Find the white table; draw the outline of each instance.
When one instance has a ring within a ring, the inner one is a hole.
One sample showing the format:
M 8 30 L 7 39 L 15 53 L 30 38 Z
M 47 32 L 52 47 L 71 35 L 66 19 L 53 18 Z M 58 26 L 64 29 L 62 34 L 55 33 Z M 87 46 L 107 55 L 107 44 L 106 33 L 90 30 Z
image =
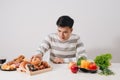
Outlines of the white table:
M 53 66 L 53 70 L 48 72 L 43 73 L 31 76 L 27 75 L 29 74 L 22 73 L 15 71 L 7 72 L 9 71 L 1 71 L 0 69 L 0 80 L 119 80 L 120 78 L 120 63 L 112 63 L 112 66 L 111 64 L 110 68 L 115 74 L 116 75 L 108 76 L 100 75 L 97 73 L 93 73 L 95 74 L 88 73 L 78 72 L 77 74 L 73 74 L 68 68 L 68 64 L 57 64 L 49 63 Z

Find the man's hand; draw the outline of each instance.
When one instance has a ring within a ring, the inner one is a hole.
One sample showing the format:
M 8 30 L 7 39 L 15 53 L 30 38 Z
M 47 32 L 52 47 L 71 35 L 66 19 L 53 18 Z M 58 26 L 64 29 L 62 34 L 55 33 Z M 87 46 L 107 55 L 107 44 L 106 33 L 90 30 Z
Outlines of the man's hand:
M 33 55 L 31 59 L 32 60 L 34 58 L 40 58 L 38 59 L 42 60 L 42 54 L 36 54 L 38 55 Z
M 55 57 L 53 61 L 55 63 L 59 64 L 64 63 L 64 60 L 61 58 Z

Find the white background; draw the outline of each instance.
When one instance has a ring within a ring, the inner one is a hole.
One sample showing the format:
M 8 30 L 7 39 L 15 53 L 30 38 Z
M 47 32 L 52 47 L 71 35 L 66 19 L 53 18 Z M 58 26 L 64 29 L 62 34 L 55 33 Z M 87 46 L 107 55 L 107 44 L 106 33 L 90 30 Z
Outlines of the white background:
M 9 59 L 11 59 L 21 54 L 26 55 L 24 56 L 30 57 L 35 54 L 36 51 L 44 37 L 50 33 L 56 32 L 57 30 L 56 22 L 58 18 L 59 17 L 63 15 L 68 15 L 72 17 L 75 21 L 73 34 L 74 33 L 76 33 L 80 35 L 82 40 L 85 45 L 86 50 L 89 58 L 93 59 L 98 55 L 102 53 L 111 53 L 113 56 L 112 62 L 120 62 L 120 11 L 120 0 L 0 0 L 0 57 L 4 56 L 5 57 Z M 46 53 L 45 58 L 48 56 Z

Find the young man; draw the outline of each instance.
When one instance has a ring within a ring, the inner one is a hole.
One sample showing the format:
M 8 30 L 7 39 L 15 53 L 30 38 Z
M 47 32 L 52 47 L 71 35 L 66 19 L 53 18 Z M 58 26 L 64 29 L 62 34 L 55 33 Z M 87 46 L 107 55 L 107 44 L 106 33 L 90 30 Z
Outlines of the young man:
M 46 51 L 50 50 L 50 60 L 55 63 L 63 63 L 71 61 L 76 58 L 83 56 L 87 57 L 86 56 L 85 53 L 85 49 L 83 43 L 81 41 L 79 36 L 75 34 L 72 34 L 74 21 L 71 17 L 67 16 L 63 16 L 59 17 L 59 18 L 56 23 L 58 27 L 57 30 L 59 32 L 55 33 L 49 34 L 41 44 L 38 50 L 37 50 L 39 54 L 38 54 L 32 57 L 39 57 L 40 60 L 44 54 L 45 52 L 46 54 Z

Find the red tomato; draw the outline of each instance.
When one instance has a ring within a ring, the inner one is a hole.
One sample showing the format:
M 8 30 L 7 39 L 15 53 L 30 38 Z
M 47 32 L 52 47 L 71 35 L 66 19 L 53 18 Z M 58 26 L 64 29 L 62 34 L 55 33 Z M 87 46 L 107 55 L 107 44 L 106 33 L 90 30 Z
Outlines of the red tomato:
M 89 70 L 97 70 L 97 65 L 95 63 L 91 62 L 88 67 Z

